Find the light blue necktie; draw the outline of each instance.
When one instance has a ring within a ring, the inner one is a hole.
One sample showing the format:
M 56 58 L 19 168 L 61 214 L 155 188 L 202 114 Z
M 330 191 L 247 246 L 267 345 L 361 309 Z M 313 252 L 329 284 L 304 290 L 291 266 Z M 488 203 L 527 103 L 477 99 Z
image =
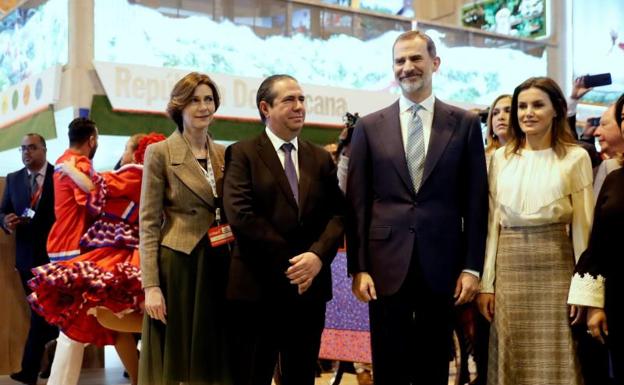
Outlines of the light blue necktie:
M 291 154 L 295 146 L 291 143 L 283 143 L 281 148 L 285 155 L 284 169 L 295 200 L 298 206 L 298 181 L 296 172 L 293 160 Z
M 420 187 L 423 175 L 425 156 L 425 150 L 423 128 L 422 120 L 421 119 L 417 112 L 423 108 L 421 105 L 415 104 L 410 109 L 411 116 L 408 123 L 407 132 L 406 155 L 406 159 L 414 190 L 417 193 Z

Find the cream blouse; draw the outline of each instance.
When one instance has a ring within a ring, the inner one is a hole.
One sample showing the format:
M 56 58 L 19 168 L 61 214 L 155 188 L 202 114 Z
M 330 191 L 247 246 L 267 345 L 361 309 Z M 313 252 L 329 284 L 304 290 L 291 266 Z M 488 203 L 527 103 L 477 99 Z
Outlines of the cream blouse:
M 494 293 L 495 267 L 500 227 L 518 227 L 537 226 L 557 223 L 570 224 L 575 260 L 579 258 L 581 254 L 587 247 L 594 207 L 594 199 L 592 185 L 592 171 L 590 159 L 586 151 L 579 146 L 570 146 L 565 156 L 560 159 L 552 149 L 532 151 L 523 149 L 520 154 L 505 155 L 505 147 L 500 148 L 494 153 L 489 171 L 489 214 L 485 261 L 481 287 L 481 293 Z

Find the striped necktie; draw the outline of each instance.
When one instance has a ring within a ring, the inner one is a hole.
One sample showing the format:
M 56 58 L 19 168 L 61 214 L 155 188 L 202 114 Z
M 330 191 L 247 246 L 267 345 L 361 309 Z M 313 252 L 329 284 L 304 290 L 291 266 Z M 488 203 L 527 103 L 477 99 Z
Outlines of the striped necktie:
M 406 159 L 414 190 L 417 193 L 420 187 L 423 175 L 425 156 L 425 150 L 423 128 L 422 120 L 421 119 L 417 112 L 423 108 L 421 105 L 415 104 L 410 109 L 411 117 L 408 123 L 407 132 Z

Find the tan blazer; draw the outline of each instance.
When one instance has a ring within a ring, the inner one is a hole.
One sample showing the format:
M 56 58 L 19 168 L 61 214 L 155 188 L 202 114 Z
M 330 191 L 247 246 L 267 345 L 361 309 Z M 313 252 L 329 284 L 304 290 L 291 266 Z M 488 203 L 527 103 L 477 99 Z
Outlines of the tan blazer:
M 185 140 L 177 129 L 167 140 L 150 145 L 146 150 L 142 183 L 139 227 L 140 231 L 140 250 L 143 287 L 159 286 L 158 253 L 161 245 L 183 253 L 189 254 L 206 234 L 210 226 L 214 223 L 217 204 L 209 183 Z M 215 143 L 209 138 L 209 151 L 217 185 L 218 194 L 221 195 L 223 181 L 224 147 Z

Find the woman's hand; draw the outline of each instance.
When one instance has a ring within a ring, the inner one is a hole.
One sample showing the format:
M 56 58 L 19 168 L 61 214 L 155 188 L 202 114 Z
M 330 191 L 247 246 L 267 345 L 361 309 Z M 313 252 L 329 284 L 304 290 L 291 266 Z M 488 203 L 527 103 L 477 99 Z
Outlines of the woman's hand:
M 161 290 L 157 285 L 153 287 L 149 287 L 144 289 L 145 293 L 145 311 L 151 318 L 162 321 L 166 325 L 166 317 L 167 313 L 165 301 L 164 297 Z
M 602 343 L 605 344 L 604 336 L 608 336 L 608 327 L 606 314 L 602 308 L 589 307 L 587 313 L 587 323 L 588 331 L 591 335 Z
M 495 303 L 495 295 L 492 293 L 481 293 L 477 295 L 476 300 L 480 313 L 491 323 L 494 317 Z
M 574 305 L 570 305 L 570 312 L 569 316 L 571 320 L 571 325 L 575 325 L 579 324 L 582 320 L 585 314 L 583 306 Z
M 57 171 L 59 171 L 61 175 L 65 176 L 66 175 L 70 174 L 72 171 L 77 172 L 76 166 L 76 161 L 75 157 L 70 157 L 70 158 L 66 160 L 58 165 L 57 166 Z

